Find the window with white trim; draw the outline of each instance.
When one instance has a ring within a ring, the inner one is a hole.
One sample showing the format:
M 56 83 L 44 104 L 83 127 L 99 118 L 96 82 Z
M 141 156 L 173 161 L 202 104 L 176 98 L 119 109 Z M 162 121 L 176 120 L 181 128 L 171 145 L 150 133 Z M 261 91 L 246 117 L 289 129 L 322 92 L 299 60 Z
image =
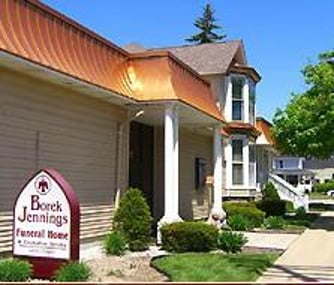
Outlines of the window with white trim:
M 236 120 L 243 121 L 244 119 L 244 101 L 243 90 L 245 83 L 245 79 L 240 77 L 232 77 L 232 120 Z
M 251 82 L 249 84 L 249 123 L 253 125 L 255 124 L 255 113 L 256 97 L 255 84 Z
M 235 185 L 243 185 L 244 183 L 243 162 L 243 140 L 238 139 L 234 139 L 233 141 L 232 139 L 232 184 Z

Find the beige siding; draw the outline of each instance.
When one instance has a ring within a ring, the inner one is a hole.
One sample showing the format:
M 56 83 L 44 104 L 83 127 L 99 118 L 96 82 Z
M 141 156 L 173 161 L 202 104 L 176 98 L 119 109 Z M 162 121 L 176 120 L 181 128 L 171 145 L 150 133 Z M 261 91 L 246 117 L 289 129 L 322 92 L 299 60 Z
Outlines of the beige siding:
M 180 199 L 179 210 L 180 215 L 183 219 L 200 218 L 206 217 L 208 213 L 208 190 L 199 191 L 195 191 L 195 158 L 198 157 L 203 158 L 207 160 L 207 174 L 212 176 L 212 137 L 200 135 L 193 131 L 181 129 L 180 134 L 179 148 L 180 150 L 180 164 L 179 168 L 180 172 L 180 191 L 179 195 Z M 164 171 L 164 136 L 162 127 L 157 127 L 155 130 L 155 167 L 154 200 L 154 213 L 157 220 L 163 216 L 164 200 L 164 185 L 163 181 Z
M 224 108 L 226 101 L 226 95 L 225 97 L 226 92 L 225 88 L 227 87 L 225 83 L 225 76 L 221 74 L 216 74 L 218 75 L 209 75 L 203 76 L 204 78 L 205 79 L 209 81 L 211 85 L 211 89 L 218 105 L 220 109 L 220 110 L 224 110 Z
M 112 209 L 115 193 L 116 174 L 115 167 L 117 128 L 117 122 L 126 122 L 126 112 L 110 104 L 48 83 L 25 77 L 19 74 L 0 69 L 0 130 L 1 134 L 0 147 L 0 212 L 9 211 L 22 184 L 28 176 L 40 168 L 51 167 L 60 171 L 73 187 L 82 205 L 106 205 Z M 122 168 L 120 172 L 121 178 L 120 185 L 124 188 L 127 182 L 127 131 L 127 126 L 122 132 L 123 138 L 120 164 Z

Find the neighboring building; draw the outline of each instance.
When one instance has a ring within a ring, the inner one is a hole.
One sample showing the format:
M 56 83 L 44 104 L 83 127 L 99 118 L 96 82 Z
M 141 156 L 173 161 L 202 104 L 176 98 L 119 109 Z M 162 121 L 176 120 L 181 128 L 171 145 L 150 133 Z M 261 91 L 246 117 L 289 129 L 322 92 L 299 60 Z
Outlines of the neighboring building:
M 310 192 L 312 191 L 314 176 L 313 172 L 310 171 L 304 167 L 305 159 L 301 157 L 279 156 L 280 157 L 275 157 L 273 161 L 272 172 L 276 175 L 282 178 L 290 184 L 301 192 L 306 192 L 304 191 Z
M 256 122 L 256 127 L 261 134 L 256 141 L 256 151 L 257 173 L 257 182 L 259 183 L 259 187 L 261 190 L 263 186 L 268 180 L 269 174 L 272 169 L 273 161 L 274 157 L 278 154 L 274 146 L 274 142 L 271 134 L 271 130 L 272 124 L 268 121 L 262 117 L 257 117 Z
M 308 159 L 304 161 L 304 168 L 310 171 L 314 174 L 314 182 L 317 183 L 323 183 L 334 179 L 334 159 L 333 157 L 326 160 L 321 160 L 313 158 L 312 159 Z
M 223 129 L 227 136 L 224 140 L 224 176 L 223 197 L 228 198 L 242 198 L 251 199 L 255 197 L 257 187 L 256 178 L 256 156 L 255 145 L 256 139 L 259 134 L 255 126 L 256 98 L 256 84 L 260 81 L 260 76 L 255 69 L 247 65 L 246 55 L 242 41 L 230 41 L 232 42 L 209 44 L 191 45 L 153 49 L 148 49 L 136 44 L 132 44 L 125 47 L 129 52 L 158 51 L 168 51 L 184 62 L 201 75 L 201 77 L 211 83 L 211 89 L 215 98 L 216 104 L 228 125 Z
M 217 44 L 128 52 L 96 34 L 39 1 L 33 0 L 2 0 L 0 4 L 1 17 L 0 36 L 0 129 L 1 133 L 0 148 L 1 157 L 0 164 L 0 252 L 11 249 L 12 207 L 16 196 L 27 176 L 41 168 L 50 167 L 59 170 L 73 187 L 79 199 L 81 207 L 81 236 L 83 240 L 103 236 L 110 229 L 112 216 L 115 209 L 115 198 L 130 186 L 141 188 L 149 203 L 156 223 L 168 223 L 185 219 L 206 217 L 210 211 L 222 212 L 222 191 L 227 197 L 253 197 L 256 189 L 255 141 L 258 133 L 255 127 L 255 89 L 260 77 L 255 70 L 247 65 L 243 44 L 239 41 Z M 206 176 L 213 176 L 213 196 L 211 202 L 205 186 Z

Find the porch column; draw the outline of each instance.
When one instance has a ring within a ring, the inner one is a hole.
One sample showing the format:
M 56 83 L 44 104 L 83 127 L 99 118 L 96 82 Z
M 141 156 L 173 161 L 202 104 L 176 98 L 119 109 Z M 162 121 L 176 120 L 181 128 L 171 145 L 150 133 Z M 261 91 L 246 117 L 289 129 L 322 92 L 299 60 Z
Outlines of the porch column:
M 164 140 L 164 209 L 164 215 L 158 223 L 158 234 L 157 239 L 159 244 L 161 241 L 160 232 L 160 228 L 162 225 L 179 221 L 183 221 L 182 220 L 179 215 L 179 127 L 178 108 L 174 104 L 170 104 L 165 107 L 164 129 L 165 127 Z
M 213 205 L 209 219 L 209 223 L 216 223 L 219 227 L 221 223 L 217 222 L 224 219 L 226 215 L 222 207 L 222 200 L 223 178 L 223 174 L 222 143 L 222 136 L 220 132 L 221 128 L 219 125 L 214 127 L 213 150 L 214 172 L 213 194 L 214 198 Z

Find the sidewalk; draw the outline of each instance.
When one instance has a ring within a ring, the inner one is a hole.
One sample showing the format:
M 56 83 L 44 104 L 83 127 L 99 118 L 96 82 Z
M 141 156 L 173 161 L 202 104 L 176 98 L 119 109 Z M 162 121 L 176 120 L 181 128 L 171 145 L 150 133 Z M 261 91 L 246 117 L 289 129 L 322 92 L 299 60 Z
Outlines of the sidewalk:
M 299 238 L 295 240 L 284 254 L 275 262 L 274 266 L 264 273 L 265 274 L 256 281 L 260 283 L 276 282 L 280 283 L 285 282 L 334 282 L 334 212 L 324 212 L 321 216 L 313 225 L 311 229 L 306 230 Z

